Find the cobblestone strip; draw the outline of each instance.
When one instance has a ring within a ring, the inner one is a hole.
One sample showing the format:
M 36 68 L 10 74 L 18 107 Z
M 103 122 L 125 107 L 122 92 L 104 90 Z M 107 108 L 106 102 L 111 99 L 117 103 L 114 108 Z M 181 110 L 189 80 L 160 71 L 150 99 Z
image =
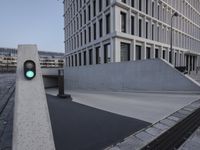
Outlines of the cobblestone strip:
M 200 107 L 200 100 L 198 100 L 186 106 L 160 121 L 139 131 L 128 137 L 124 139 L 124 141 L 115 145 L 113 145 L 105 149 L 106 150 L 139 150 L 157 138 L 171 128 L 188 116 L 191 114 Z

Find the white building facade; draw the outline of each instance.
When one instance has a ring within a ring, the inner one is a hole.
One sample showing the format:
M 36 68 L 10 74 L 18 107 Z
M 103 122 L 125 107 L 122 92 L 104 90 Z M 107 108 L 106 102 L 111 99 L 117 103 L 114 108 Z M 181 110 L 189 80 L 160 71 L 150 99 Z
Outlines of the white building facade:
M 126 61 L 130 61 L 146 59 L 161 58 L 171 62 L 170 35 L 171 16 L 176 12 L 180 15 L 173 18 L 173 58 L 174 66 L 179 67 L 186 66 L 191 71 L 196 70 L 200 63 L 200 0 L 64 0 L 65 36 L 65 49 L 66 67 L 72 67 L 88 65 L 93 65 Z

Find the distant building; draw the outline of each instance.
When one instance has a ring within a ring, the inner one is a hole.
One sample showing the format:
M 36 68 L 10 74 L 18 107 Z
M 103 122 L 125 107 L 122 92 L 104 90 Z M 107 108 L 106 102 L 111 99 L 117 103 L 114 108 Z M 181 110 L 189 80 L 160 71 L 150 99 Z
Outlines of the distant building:
M 200 0 L 116 0 L 64 0 L 65 40 L 65 49 L 66 63 L 68 67 L 71 67 L 109 63 L 146 59 L 161 58 L 171 62 L 172 58 L 174 63 L 173 65 L 177 67 L 185 66 L 191 71 L 195 70 L 200 64 Z M 171 17 L 176 12 L 178 13 L 178 17 L 173 17 L 173 24 L 174 28 L 173 35 L 173 56 L 171 59 L 170 40 L 170 33 Z
M 64 64 L 63 53 L 50 52 L 40 51 L 39 50 L 40 61 L 41 67 L 44 68 L 62 68 Z M 17 49 L 11 48 L 0 48 L 0 70 L 16 69 L 17 61 Z

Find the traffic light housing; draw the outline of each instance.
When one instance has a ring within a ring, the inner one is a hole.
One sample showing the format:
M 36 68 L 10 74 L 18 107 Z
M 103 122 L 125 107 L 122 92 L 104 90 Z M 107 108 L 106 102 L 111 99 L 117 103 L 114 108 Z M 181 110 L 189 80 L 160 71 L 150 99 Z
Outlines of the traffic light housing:
M 30 60 L 26 60 L 24 63 L 24 77 L 29 80 L 32 80 L 36 75 L 36 65 L 34 61 Z

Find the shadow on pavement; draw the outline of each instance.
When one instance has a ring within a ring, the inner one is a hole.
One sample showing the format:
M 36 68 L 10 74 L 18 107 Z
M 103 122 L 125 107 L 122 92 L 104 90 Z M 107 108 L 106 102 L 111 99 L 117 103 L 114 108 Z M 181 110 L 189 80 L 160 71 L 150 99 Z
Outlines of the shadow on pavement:
M 151 124 L 150 123 L 136 119 L 122 116 L 90 107 L 80 104 L 74 102 L 66 99 L 61 99 L 55 96 L 47 95 L 49 111 L 53 130 L 55 144 L 57 150 L 99 150 L 116 143 L 122 140 L 126 137 L 143 128 Z

